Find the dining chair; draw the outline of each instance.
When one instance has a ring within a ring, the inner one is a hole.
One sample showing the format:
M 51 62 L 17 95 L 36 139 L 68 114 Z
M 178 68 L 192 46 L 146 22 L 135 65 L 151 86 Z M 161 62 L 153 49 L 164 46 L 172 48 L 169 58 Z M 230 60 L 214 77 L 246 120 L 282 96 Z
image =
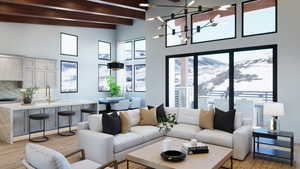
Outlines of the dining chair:
M 109 167 L 113 167 L 114 169 L 118 169 L 118 165 L 116 160 L 114 160 L 103 165 L 87 159 L 85 159 L 85 153 L 83 149 L 78 150 L 71 153 L 65 156 L 58 152 L 46 147 L 40 145 L 34 144 L 27 144 L 25 148 L 25 158 L 22 162 L 26 169 L 112 169 Z M 68 158 L 76 154 L 81 152 L 82 160 L 77 162 L 76 162 L 72 164 L 69 163 L 67 159 Z
M 139 97 L 132 97 L 130 103 L 129 109 L 136 109 L 141 107 L 141 102 L 143 100 Z
M 130 105 L 130 101 L 127 99 L 123 100 L 121 100 L 117 103 L 111 104 L 111 111 L 121 111 L 128 110 Z

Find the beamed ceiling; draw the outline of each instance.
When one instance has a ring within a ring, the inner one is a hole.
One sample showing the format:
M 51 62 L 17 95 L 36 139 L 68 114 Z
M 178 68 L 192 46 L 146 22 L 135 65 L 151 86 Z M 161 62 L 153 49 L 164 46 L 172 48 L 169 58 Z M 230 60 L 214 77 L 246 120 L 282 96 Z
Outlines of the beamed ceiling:
M 0 22 L 15 22 L 20 23 L 43 24 L 51 25 L 74 26 L 98 28 L 116 29 L 116 24 L 127 25 L 133 25 L 133 19 L 145 19 L 145 9 L 140 7 L 139 8 L 139 3 L 147 3 L 148 0 L 0 0 Z

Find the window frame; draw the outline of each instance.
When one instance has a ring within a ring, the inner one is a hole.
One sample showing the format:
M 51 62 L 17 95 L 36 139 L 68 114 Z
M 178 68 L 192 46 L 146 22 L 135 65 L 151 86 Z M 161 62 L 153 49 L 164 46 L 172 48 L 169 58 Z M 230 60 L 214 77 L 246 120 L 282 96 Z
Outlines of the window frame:
M 255 0 L 248 0 L 243 2 L 242 1 L 241 9 L 242 7 L 242 12 L 241 17 L 242 27 L 241 29 L 242 33 L 242 37 L 250 37 L 255 36 L 266 35 L 271 34 L 278 33 L 278 0 L 275 0 L 275 31 L 271 32 L 260 33 L 248 35 L 245 35 L 244 28 L 245 28 L 244 23 L 245 19 L 244 6 L 245 4 L 250 2 L 257 1 Z
M 98 74 L 97 72 L 98 76 L 98 79 L 97 77 L 98 83 L 98 92 L 109 92 L 109 88 L 108 90 L 100 90 L 99 75 L 100 77 L 99 70 L 100 66 L 106 66 L 107 70 L 108 68 L 107 64 L 98 64 Z M 111 76 L 112 72 L 113 71 L 109 70 L 109 76 Z
M 130 55 L 131 57 L 127 59 L 126 57 L 125 61 L 130 61 L 134 60 L 134 57 L 133 54 L 134 56 L 133 52 L 134 46 L 134 41 L 132 40 L 126 40 L 128 41 L 124 41 L 120 43 L 120 45 L 123 44 L 130 43 L 131 49 L 130 53 L 132 54 Z
M 60 55 L 63 56 L 67 56 L 78 57 L 78 47 L 79 41 L 78 43 L 79 36 L 77 35 L 67 33 L 61 32 L 60 33 Z M 62 51 L 62 34 L 68 35 L 71 36 L 76 37 L 76 55 L 68 54 L 63 54 Z
M 111 58 L 112 50 L 112 43 L 110 42 L 99 40 L 98 41 L 98 60 L 109 61 L 111 61 L 112 56 Z M 100 42 L 103 43 L 109 44 L 110 48 L 109 59 L 107 59 L 99 58 L 100 50 Z
M 165 35 L 164 33 L 165 37 L 165 47 L 168 48 L 174 47 L 183 46 L 188 44 L 188 41 L 187 41 L 183 44 L 168 46 L 168 44 L 167 37 L 168 39 L 167 30 L 167 26 L 165 26 Z M 185 22 L 186 26 L 188 25 L 187 20 L 188 20 L 187 16 L 181 16 L 177 17 L 174 17 L 174 19 L 167 19 L 165 22 L 167 23 L 172 20 L 175 20 L 181 18 L 185 18 Z M 188 32 L 186 32 L 186 37 L 188 37 Z
M 235 39 L 237 38 L 237 4 L 230 4 L 235 7 L 235 18 L 234 16 L 235 21 L 234 30 L 235 28 L 234 33 L 235 31 L 234 36 L 235 37 L 224 38 L 212 40 L 203 41 L 199 42 L 193 42 L 193 30 L 190 31 L 191 39 L 191 44 L 197 44 L 209 42 L 213 42 L 226 40 Z M 190 26 L 192 30 L 193 28 L 193 16 L 198 14 L 202 14 L 200 13 L 195 13 L 191 14 L 191 18 L 190 19 L 191 21 Z M 213 10 L 209 10 L 205 12 L 204 13 L 212 11 Z
M 137 91 L 136 88 L 136 67 L 139 66 L 144 66 L 145 70 L 146 70 L 146 64 L 134 64 L 133 66 L 134 70 L 133 71 L 134 75 L 133 86 L 134 87 L 133 91 L 136 92 L 146 92 L 146 90 L 142 91 Z M 145 89 L 146 87 L 146 77 L 145 79 Z M 146 71 L 145 72 L 145 78 L 146 76 Z
M 134 83 L 133 85 L 134 81 L 134 74 L 133 76 L 134 72 L 133 68 L 134 70 L 134 65 L 125 65 L 126 80 L 125 83 L 126 83 L 125 88 L 126 86 L 126 92 L 134 92 Z M 127 68 L 126 70 L 127 66 L 130 67 L 131 67 L 131 80 L 132 78 L 131 82 L 131 86 L 132 90 L 128 90 L 127 85 Z
M 79 89 L 78 83 L 79 85 L 78 81 L 78 77 L 79 65 L 77 61 L 61 60 L 60 63 L 60 93 L 78 93 L 78 87 Z M 67 63 L 71 63 L 76 64 L 77 71 L 76 78 L 76 91 L 62 91 L 62 67 L 64 62 Z
M 145 41 L 146 44 L 146 39 L 144 38 L 140 39 L 137 39 L 130 42 L 133 43 L 133 53 L 134 51 L 133 56 L 133 60 L 137 60 L 146 59 L 147 55 L 146 50 L 145 48 L 145 53 L 146 53 L 145 57 L 141 58 L 136 58 L 136 42 L 139 41 Z
M 234 52 L 249 51 L 253 50 L 268 49 L 273 49 L 273 101 L 277 103 L 278 97 L 278 59 L 277 61 L 278 53 L 278 45 L 276 44 L 272 44 L 270 45 L 258 46 L 241 48 L 237 48 L 221 50 L 191 53 L 174 55 L 168 55 L 165 57 L 166 61 L 165 78 L 166 83 L 165 84 L 165 100 L 166 106 L 169 106 L 169 59 L 189 56 L 193 56 L 194 58 L 194 108 L 198 109 L 198 61 L 198 56 L 201 55 L 217 54 L 224 53 L 229 53 L 229 107 L 230 109 L 234 109 Z

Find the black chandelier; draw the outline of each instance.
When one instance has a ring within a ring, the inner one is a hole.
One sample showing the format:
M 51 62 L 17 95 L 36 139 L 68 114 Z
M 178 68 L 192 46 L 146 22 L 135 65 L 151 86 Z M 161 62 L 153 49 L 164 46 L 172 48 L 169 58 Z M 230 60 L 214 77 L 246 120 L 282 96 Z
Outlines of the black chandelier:
M 222 16 L 219 14 L 209 19 L 207 23 L 201 26 L 197 26 L 196 28 L 190 28 L 190 30 L 186 24 L 184 28 L 184 29 L 180 31 L 177 31 L 169 25 L 167 21 L 178 18 L 182 17 L 186 17 L 186 19 L 189 14 L 196 14 L 203 13 L 211 11 L 225 11 L 229 9 L 233 5 L 227 5 L 211 7 L 205 7 L 201 5 L 195 6 L 196 0 L 193 0 L 188 2 L 188 0 L 184 0 L 184 5 L 168 5 L 160 4 L 140 3 L 141 8 L 142 7 L 155 8 L 172 8 L 179 9 L 178 11 L 174 12 L 169 15 L 165 16 L 158 16 L 145 19 L 148 21 L 156 21 L 154 20 L 161 22 L 161 24 L 158 28 L 158 30 L 160 30 L 166 27 L 170 29 L 171 33 L 160 34 L 153 37 L 153 39 L 156 39 L 164 37 L 170 35 L 179 35 L 182 39 L 183 41 L 187 41 L 190 37 L 181 36 L 180 34 L 182 33 L 186 33 L 190 31 L 194 31 L 194 29 L 197 33 L 201 32 L 202 29 L 210 27 L 215 27 L 217 26 L 221 23 L 216 21 Z

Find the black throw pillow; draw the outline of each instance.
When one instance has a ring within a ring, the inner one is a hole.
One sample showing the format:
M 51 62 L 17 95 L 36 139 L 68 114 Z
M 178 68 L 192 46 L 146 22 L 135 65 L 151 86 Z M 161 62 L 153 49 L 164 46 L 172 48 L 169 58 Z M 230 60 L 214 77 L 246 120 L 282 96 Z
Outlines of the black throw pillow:
M 103 133 L 114 135 L 116 135 L 120 133 L 121 133 L 121 121 L 119 115 L 118 116 L 117 112 L 115 112 L 111 114 L 104 113 L 102 117 Z
M 228 132 L 233 133 L 234 131 L 235 114 L 236 110 L 230 110 L 226 112 L 223 111 L 217 108 L 215 108 L 214 123 L 214 129 L 222 130 Z
M 164 108 L 164 104 L 159 105 L 161 106 L 156 107 L 156 114 L 158 123 L 167 121 L 167 119 L 166 112 Z M 151 106 L 149 105 L 147 106 L 149 110 L 153 108 L 155 108 L 155 106 Z

